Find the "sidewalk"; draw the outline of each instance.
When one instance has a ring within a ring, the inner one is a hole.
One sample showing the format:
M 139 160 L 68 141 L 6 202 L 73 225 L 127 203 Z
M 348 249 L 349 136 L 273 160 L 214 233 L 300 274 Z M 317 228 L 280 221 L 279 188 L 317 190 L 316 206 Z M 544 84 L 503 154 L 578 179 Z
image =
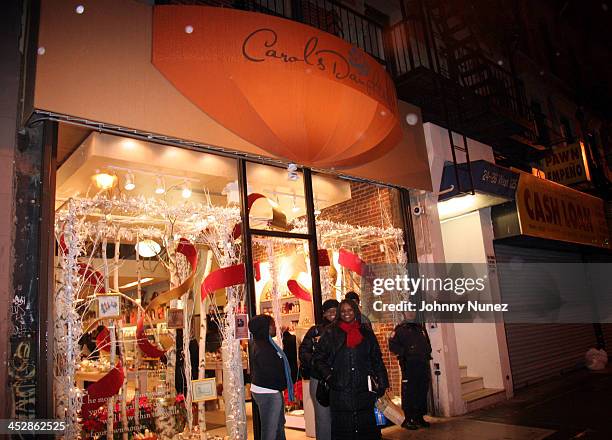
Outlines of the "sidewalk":
M 612 369 L 602 372 L 580 371 L 566 375 L 540 385 L 532 386 L 525 390 L 519 390 L 512 400 L 461 417 L 445 419 L 433 419 L 431 428 L 408 431 L 398 427 L 385 428 L 382 438 L 390 440 L 408 439 L 457 440 L 467 439 L 474 440 L 534 440 L 538 439 L 557 440 L 573 439 L 588 440 L 612 440 Z

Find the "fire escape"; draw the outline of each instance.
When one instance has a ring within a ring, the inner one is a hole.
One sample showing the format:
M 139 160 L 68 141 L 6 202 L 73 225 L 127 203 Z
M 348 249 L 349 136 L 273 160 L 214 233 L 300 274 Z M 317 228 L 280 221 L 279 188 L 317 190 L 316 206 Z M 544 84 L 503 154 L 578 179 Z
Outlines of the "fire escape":
M 470 137 L 492 146 L 498 154 L 525 162 L 534 151 L 535 128 L 521 82 L 505 67 L 485 57 L 476 37 L 467 23 L 461 2 L 445 0 L 402 0 L 403 20 L 390 27 L 386 34 L 388 51 L 387 61 L 390 71 L 395 79 L 399 98 L 422 107 L 423 121 L 429 121 L 448 128 L 455 165 L 457 164 L 455 150 L 464 150 L 469 168 L 469 154 L 465 137 Z M 463 138 L 459 145 L 452 141 L 451 130 Z

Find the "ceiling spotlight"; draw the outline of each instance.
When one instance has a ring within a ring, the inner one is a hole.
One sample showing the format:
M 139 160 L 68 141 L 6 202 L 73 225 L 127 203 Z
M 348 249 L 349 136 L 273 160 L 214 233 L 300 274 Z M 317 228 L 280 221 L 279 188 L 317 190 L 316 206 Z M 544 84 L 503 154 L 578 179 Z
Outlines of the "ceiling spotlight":
M 115 185 L 117 181 L 117 177 L 115 175 L 111 175 L 107 173 L 102 173 L 97 169 L 96 172 L 92 177 L 96 186 L 102 190 L 107 190 L 111 188 Z
M 185 181 L 182 188 L 182 197 L 186 199 L 191 197 L 192 193 L 192 190 L 189 182 L 187 181 Z
M 194 29 L 193 26 L 189 25 L 185 26 L 185 33 L 189 34 L 193 33 Z
M 163 178 L 161 176 L 157 176 L 156 179 L 155 193 L 158 194 L 164 194 L 166 190 Z
M 146 239 L 138 242 L 135 246 L 136 251 L 141 257 L 145 258 L 149 258 L 153 257 L 157 255 L 161 252 L 161 248 L 160 244 L 150 239 Z
M 134 180 L 134 176 L 132 172 L 127 172 L 125 178 L 125 182 L 124 186 L 125 190 L 130 191 L 132 191 L 136 186 Z
M 292 205 L 292 210 L 293 212 L 297 212 L 301 209 L 296 205 L 296 196 L 294 192 L 293 196 Z
M 77 7 L 76 5 L 75 12 L 78 14 L 83 14 L 85 10 L 85 7 L 82 5 L 78 5 Z

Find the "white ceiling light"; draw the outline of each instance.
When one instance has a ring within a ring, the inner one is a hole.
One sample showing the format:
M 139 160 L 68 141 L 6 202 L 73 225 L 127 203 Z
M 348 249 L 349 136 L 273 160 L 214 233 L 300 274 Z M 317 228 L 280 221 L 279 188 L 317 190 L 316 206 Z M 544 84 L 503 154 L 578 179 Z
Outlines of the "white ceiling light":
M 158 243 L 153 240 L 149 239 L 144 240 L 140 241 L 135 245 L 135 250 L 140 256 L 144 258 L 148 258 L 153 257 L 157 255 L 161 252 L 161 247 Z
M 182 188 L 182 197 L 186 199 L 191 197 L 192 193 L 191 186 L 189 182 L 187 181 L 185 181 Z
M 125 178 L 125 182 L 124 186 L 125 190 L 130 191 L 132 191 L 136 187 L 133 173 L 131 172 L 127 172 Z
M 292 211 L 295 212 L 299 211 L 300 209 L 296 204 L 296 196 L 294 192 L 293 196 L 292 205 Z
M 165 184 L 163 179 L 161 176 L 157 176 L 156 179 L 155 193 L 158 194 L 164 194 L 166 190 L 165 188 Z
M 75 12 L 78 14 L 83 14 L 85 10 L 85 7 L 82 5 L 78 5 L 77 7 L 76 5 Z

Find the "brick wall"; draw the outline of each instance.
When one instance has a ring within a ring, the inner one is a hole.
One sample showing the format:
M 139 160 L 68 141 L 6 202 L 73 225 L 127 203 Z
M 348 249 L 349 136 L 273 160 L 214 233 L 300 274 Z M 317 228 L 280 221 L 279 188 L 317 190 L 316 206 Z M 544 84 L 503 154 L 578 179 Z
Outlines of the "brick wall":
M 394 227 L 401 227 L 400 206 L 397 191 L 392 189 L 361 182 L 351 182 L 351 199 L 329 207 L 322 210 L 319 219 L 325 219 L 340 223 L 345 223 L 357 226 L 371 226 L 384 227 L 388 226 L 383 220 L 382 212 L 386 212 Z M 401 385 L 401 372 L 395 356 L 388 351 L 388 337 L 395 327 L 389 316 L 382 319 L 385 322 L 373 323 L 373 328 L 378 340 L 383 356 L 383 360 L 388 371 L 392 395 L 400 395 Z M 386 263 L 386 257 L 377 243 L 354 251 L 367 263 Z M 370 298 L 361 298 L 363 306 Z
M 388 342 L 388 337 L 394 328 L 394 324 L 391 322 L 387 322 L 383 323 L 373 323 L 373 329 L 379 343 L 383 358 L 389 377 L 391 392 L 395 397 L 401 395 L 401 371 L 396 356 L 389 351 Z

